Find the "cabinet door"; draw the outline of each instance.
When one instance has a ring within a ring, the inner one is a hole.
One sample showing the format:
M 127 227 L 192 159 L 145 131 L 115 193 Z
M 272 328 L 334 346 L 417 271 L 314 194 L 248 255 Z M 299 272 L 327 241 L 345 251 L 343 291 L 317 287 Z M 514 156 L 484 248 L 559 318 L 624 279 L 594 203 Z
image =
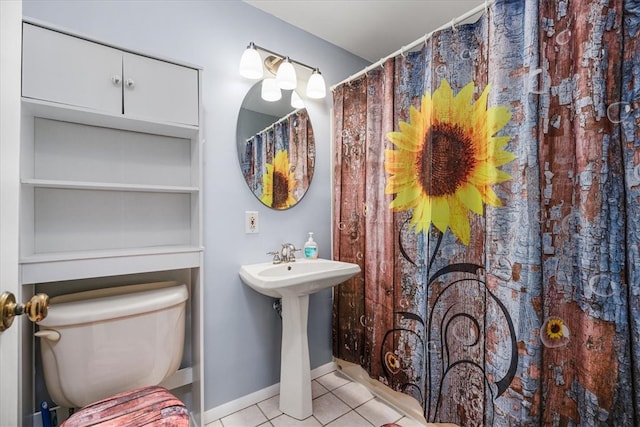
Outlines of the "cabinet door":
M 198 71 L 194 69 L 142 56 L 124 53 L 124 114 L 133 117 L 142 117 L 162 122 L 168 122 L 192 125 L 198 125 Z
M 22 96 L 66 104 L 116 114 L 122 114 L 122 84 L 113 82 L 112 77 L 122 75 L 122 55 L 120 51 L 95 43 L 25 23 L 23 27 L 23 71 Z

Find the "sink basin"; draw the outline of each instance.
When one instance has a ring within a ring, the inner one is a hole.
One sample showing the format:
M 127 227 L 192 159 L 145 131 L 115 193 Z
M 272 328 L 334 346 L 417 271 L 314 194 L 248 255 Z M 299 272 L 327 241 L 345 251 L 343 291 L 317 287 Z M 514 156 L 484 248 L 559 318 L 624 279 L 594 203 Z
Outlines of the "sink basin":
M 263 263 L 241 266 L 239 273 L 243 282 L 261 294 L 276 298 L 281 298 L 282 306 L 282 334 L 279 408 L 282 412 L 301 421 L 312 415 L 312 401 L 310 365 L 307 330 L 309 295 L 320 290 L 338 285 L 361 271 L 359 265 L 345 262 L 322 259 L 304 260 L 281 264 Z
M 307 295 L 329 287 L 335 286 L 339 284 L 360 272 L 360 268 L 357 264 L 323 259 L 302 259 L 294 262 L 281 264 L 263 263 L 241 266 L 239 274 L 243 282 L 258 292 L 276 298 L 281 298 L 285 295 Z

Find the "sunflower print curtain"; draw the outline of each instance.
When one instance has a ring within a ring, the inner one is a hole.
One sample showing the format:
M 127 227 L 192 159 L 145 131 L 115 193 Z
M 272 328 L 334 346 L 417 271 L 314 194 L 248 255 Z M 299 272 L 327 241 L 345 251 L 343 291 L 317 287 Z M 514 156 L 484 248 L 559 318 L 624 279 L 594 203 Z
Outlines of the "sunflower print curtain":
M 262 203 L 271 208 L 281 210 L 293 207 L 304 195 L 312 177 L 315 163 L 315 142 L 309 115 L 307 109 L 300 109 L 293 112 L 247 139 L 241 162 L 242 172 L 249 187 Z
M 374 379 L 414 397 L 422 405 L 426 420 L 471 425 L 521 426 L 530 425 L 634 426 L 640 424 L 640 40 L 640 2 L 628 0 L 542 1 L 496 1 L 477 22 L 437 32 L 419 49 L 394 57 L 359 78 L 334 89 L 334 258 L 360 264 L 363 273 L 336 288 L 334 296 L 333 349 L 335 357 L 363 366 Z

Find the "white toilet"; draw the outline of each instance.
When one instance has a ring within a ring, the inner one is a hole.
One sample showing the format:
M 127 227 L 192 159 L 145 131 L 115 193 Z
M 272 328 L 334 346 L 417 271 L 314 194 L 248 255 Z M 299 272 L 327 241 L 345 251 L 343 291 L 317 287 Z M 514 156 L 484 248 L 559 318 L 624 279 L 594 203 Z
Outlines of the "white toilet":
M 53 401 L 62 407 L 79 408 L 121 392 L 145 386 L 156 385 L 177 371 L 181 362 L 184 344 L 185 326 L 185 308 L 188 292 L 186 285 L 175 282 L 159 282 L 149 284 L 133 285 L 75 293 L 51 298 L 47 317 L 38 323 L 40 330 L 34 334 L 41 339 L 41 353 L 46 386 Z

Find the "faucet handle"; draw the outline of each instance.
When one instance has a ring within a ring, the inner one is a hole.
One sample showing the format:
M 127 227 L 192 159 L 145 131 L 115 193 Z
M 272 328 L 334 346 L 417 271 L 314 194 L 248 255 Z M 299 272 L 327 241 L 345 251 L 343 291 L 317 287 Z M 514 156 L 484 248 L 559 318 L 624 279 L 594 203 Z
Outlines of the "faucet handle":
M 282 262 L 282 260 L 279 251 L 270 251 L 272 252 L 267 252 L 268 255 L 273 255 L 273 264 L 278 264 Z
M 289 260 L 290 262 L 294 262 L 296 260 L 295 253 L 296 252 L 301 252 L 302 250 L 303 249 L 298 249 L 292 244 L 290 244 L 289 249 Z

